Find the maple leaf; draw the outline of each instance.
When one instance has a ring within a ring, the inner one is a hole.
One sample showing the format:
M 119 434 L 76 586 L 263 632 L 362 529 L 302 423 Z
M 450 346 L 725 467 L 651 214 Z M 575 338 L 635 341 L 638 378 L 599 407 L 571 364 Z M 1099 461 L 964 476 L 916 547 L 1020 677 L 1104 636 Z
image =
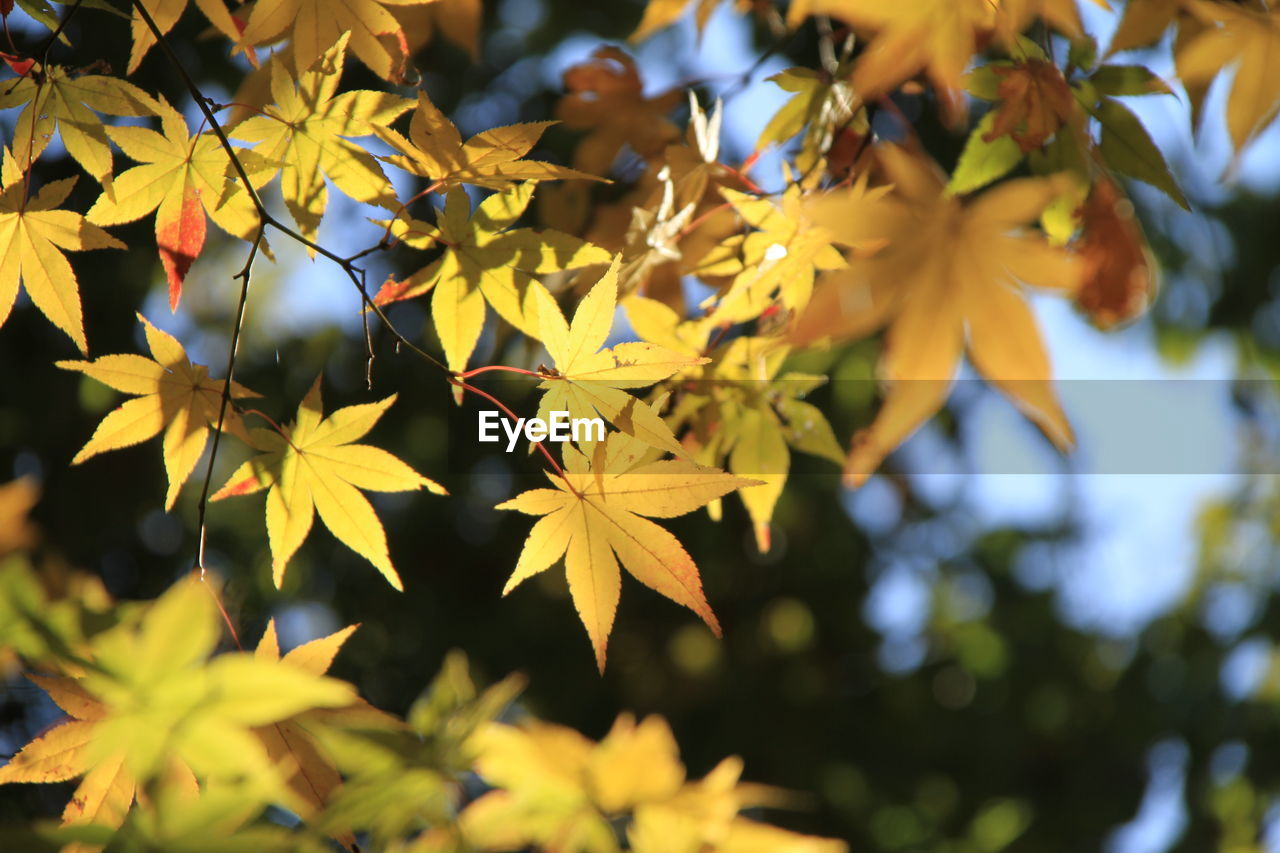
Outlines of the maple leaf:
M 408 139 L 387 127 L 374 126 L 375 134 L 400 154 L 379 158 L 410 173 L 431 181 L 440 189 L 466 184 L 500 190 L 517 181 L 536 181 L 570 179 L 604 180 L 596 176 L 551 163 L 521 159 L 529 152 L 545 130 L 555 122 L 532 122 L 494 128 L 482 132 L 463 143 L 456 126 L 430 101 L 425 92 L 419 91 L 418 102 L 411 120 Z
M 842 464 L 844 455 L 823 412 L 800 398 L 825 382 L 827 378 L 791 372 L 778 376 L 789 349 L 774 339 L 743 336 L 712 350 L 707 341 L 712 331 L 721 327 L 708 316 L 682 322 L 674 310 L 654 300 L 633 295 L 622 303 L 633 328 L 644 339 L 696 357 L 710 350 L 709 365 L 688 368 L 677 377 L 683 391 L 668 420 L 676 431 L 685 430 L 683 441 L 697 463 L 725 467 L 733 474 L 755 478 L 763 482 L 738 491 L 752 521 L 758 551 L 770 551 L 772 514 L 788 477 L 791 448 Z M 719 518 L 719 501 L 708 504 L 713 518 Z
M 1158 269 L 1131 204 L 1112 181 L 1099 176 L 1081 210 L 1082 234 L 1078 248 L 1084 267 L 1077 303 L 1100 328 L 1107 328 L 1131 319 L 1142 313 L 1154 298 L 1158 287 Z
M 299 405 L 295 422 L 279 431 L 258 428 L 249 431 L 249 443 L 262 454 L 244 463 L 211 499 L 219 500 L 269 489 L 266 501 L 266 523 L 273 560 L 273 582 L 280 587 L 288 562 L 309 534 L 316 511 L 335 537 L 372 563 L 397 591 L 404 587 L 389 558 L 384 529 L 360 489 L 388 492 L 416 490 L 423 487 L 436 494 L 446 494 L 442 486 L 422 476 L 392 454 L 372 446 L 352 443 L 367 433 L 396 398 L 396 394 L 375 403 L 349 406 L 323 417 L 319 377 Z
M 1210 26 L 1180 47 L 1176 54 L 1177 74 L 1188 87 L 1206 86 L 1224 69 L 1232 67 L 1235 71 L 1226 107 L 1227 125 L 1237 153 L 1268 126 L 1280 112 L 1280 9 L 1265 11 L 1214 3 L 1192 2 L 1187 6 L 1201 21 Z
M 403 728 L 403 723 L 358 698 L 350 706 L 307 710 L 291 717 L 253 730 L 275 766 L 289 769 L 285 783 L 297 800 L 296 810 L 303 820 L 312 820 L 338 794 L 342 786 L 342 777 L 317 736 L 317 730 L 325 726 L 350 721 L 366 728 Z M 313 676 L 326 675 L 338 652 L 359 626 L 355 624 L 293 648 L 281 657 L 275 621 L 271 618 L 254 653 L 254 659 L 281 663 L 301 670 Z M 348 830 L 330 833 L 349 849 L 355 849 L 355 839 Z
M 1040 147 L 1076 114 L 1076 102 L 1071 90 L 1059 69 L 1051 63 L 1039 60 L 1029 60 L 1009 66 L 993 66 L 992 70 L 1000 80 L 998 90 L 1001 104 L 990 129 L 982 138 L 988 143 L 998 137 L 1007 135 L 1013 139 L 1023 153 Z
M 1128 0 L 1124 6 L 1123 13 L 1107 51 L 1108 55 L 1153 43 L 1159 40 L 1185 6 L 1185 0 Z
M 351 686 L 281 662 L 254 658 L 242 653 L 220 655 L 209 660 L 220 633 L 212 598 L 199 580 L 179 581 L 138 615 L 94 637 L 88 650 L 94 666 L 79 677 L 29 675 L 72 718 L 37 737 L 0 770 L 0 782 L 55 782 L 84 777 L 63 813 L 63 825 L 89 823 L 119 827 L 143 782 L 163 774 L 166 788 L 179 788 L 194 798 L 199 792 L 196 776 L 269 772 L 267 751 L 251 736 L 251 727 L 267 725 L 313 708 L 345 706 L 355 699 Z
M 604 417 L 621 431 L 652 446 L 682 456 L 687 454 L 664 421 L 647 405 L 622 389 L 645 388 L 706 360 L 649 343 L 625 342 L 608 349 L 602 349 L 611 329 L 617 303 L 618 258 L 579 303 L 571 325 L 567 323 L 557 303 L 543 287 L 537 286 L 539 336 L 554 362 L 539 387 L 547 392 L 540 403 L 538 416 L 547 419 L 554 411 L 568 411 L 570 419 Z
M 853 140 L 855 144 L 849 149 L 852 155 L 860 154 L 869 126 L 866 115 L 847 80 L 809 68 L 793 67 L 766 78 L 785 91 L 794 94 L 768 121 L 754 146 L 758 152 L 771 144 L 780 145 L 803 131 L 804 136 L 800 152 L 796 159 L 797 168 L 804 172 L 812 169 L 825 152 L 831 161 L 852 160 L 840 149 L 846 147 L 846 140 Z M 842 163 L 831 162 L 833 174 Z
M 840 840 L 799 834 L 743 817 L 738 812 L 762 806 L 776 806 L 785 802 L 785 793 L 769 787 L 740 782 L 744 767 L 741 759 L 735 756 L 721 760 L 702 780 L 686 783 L 671 799 L 638 804 L 627 834 L 630 849 L 638 853 L 664 853 L 671 850 L 691 851 L 713 849 L 720 853 L 847 853 L 849 847 Z
M 644 40 L 654 33 L 671 25 L 681 18 L 689 7 L 695 4 L 695 0 L 649 0 L 640 23 L 628 39 L 634 42 Z M 710 17 L 721 0 L 696 0 L 695 24 L 699 37 L 703 33 Z M 741 9 L 750 5 L 742 0 L 736 0 L 736 5 Z
M 123 393 L 138 395 L 107 415 L 71 462 L 74 466 L 98 454 L 147 441 L 164 430 L 164 459 L 168 482 L 164 508 L 171 510 L 181 489 L 204 450 L 210 428 L 217 425 L 225 381 L 210 379 L 205 365 L 193 365 L 179 342 L 140 315 L 152 357 L 126 354 L 102 356 L 92 361 L 58 361 L 57 367 L 77 371 Z M 228 405 L 222 429 L 247 441 L 248 437 L 239 414 Z M 233 399 L 260 396 L 234 381 L 230 392 Z
M 667 145 L 679 138 L 679 131 L 667 116 L 684 98 L 679 87 L 650 98 L 644 95 L 643 85 L 632 57 L 616 47 L 605 46 L 594 50 L 589 61 L 572 66 L 562 76 L 567 93 L 556 104 L 556 115 L 568 128 L 591 131 L 579 141 L 574 153 L 574 166 L 594 174 L 606 174 L 624 145 L 628 145 L 642 158 L 658 156 Z
M 234 175 L 229 157 L 212 131 L 190 136 L 186 120 L 162 98 L 155 104 L 163 132 L 135 126 L 108 127 L 107 134 L 131 158 L 141 163 L 115 177 L 115 199 L 102 195 L 86 215 L 89 221 L 103 226 L 132 222 L 155 211 L 157 248 L 168 281 L 170 308 L 177 309 L 185 276 L 205 244 L 207 215 L 224 231 L 242 239 L 252 240 L 258 227 L 258 215 L 247 192 Z M 261 156 L 242 148 L 236 154 L 257 188 L 270 179 L 274 171 Z
M 537 303 L 530 300 L 532 274 L 572 269 L 609 261 L 609 253 L 578 238 L 550 229 L 539 231 L 512 227 L 529 205 L 535 185 L 525 181 L 486 198 L 469 219 L 470 202 L 465 191 L 458 187 L 450 191 L 434 225 L 403 216 L 392 223 L 392 234 L 413 248 L 426 249 L 438 244 L 447 248 L 439 258 L 402 281 L 388 281 L 374 298 L 376 303 L 385 304 L 432 292 L 432 320 L 451 370 L 464 371 L 483 329 L 486 302 L 508 323 L 537 338 Z
M 409 55 L 415 54 L 438 34 L 467 51 L 474 61 L 479 58 L 479 37 L 484 18 L 482 0 L 435 0 L 424 5 L 394 5 L 389 9 L 404 29 Z
M 388 93 L 357 89 L 335 95 L 343 67 L 348 34 L 343 35 L 296 83 L 279 56 L 268 62 L 272 95 L 276 104 L 233 128 L 232 137 L 261 144 L 255 149 L 267 159 L 281 163 L 281 193 L 303 236 L 314 239 L 327 203 L 325 175 L 344 193 L 359 202 L 393 208 L 396 203 L 395 193 L 374 156 L 344 137 L 372 136 L 374 126 L 387 125 L 413 106 L 410 100 Z
M 1163 191 L 1184 209 L 1190 211 L 1190 205 L 1172 175 L 1162 153 L 1135 114 L 1126 106 L 1114 98 L 1102 97 L 1096 104 L 1088 108 L 1088 113 L 1098 120 L 1101 130 L 1100 139 L 1096 149 L 1111 169 L 1146 182 Z
M 685 768 L 679 760 L 678 746 L 665 719 L 655 715 L 637 723 L 630 714 L 622 714 L 599 745 L 570 728 L 535 720 L 524 721 L 520 726 L 488 722 L 471 737 L 470 747 L 476 754 L 475 771 L 494 789 L 467 806 L 459 821 L 468 846 L 485 850 L 504 850 L 534 846 L 542 849 L 556 846 L 559 839 L 574 838 L 580 850 L 617 850 L 617 842 L 609 823 L 611 818 L 645 803 L 672 799 L 685 781 Z
M 548 475 L 555 489 L 531 489 L 496 507 L 541 517 L 529 534 L 514 571 L 504 587 L 504 596 L 526 579 L 547 569 L 563 556 L 570 593 L 595 650 L 597 666 L 603 674 L 607 644 L 620 594 L 619 561 L 636 580 L 697 613 L 718 637 L 721 628 L 705 598 L 696 564 L 673 534 L 648 519 L 684 515 L 737 488 L 758 483 L 683 460 L 643 461 L 651 449 L 643 440 L 612 432 L 605 441 L 594 444 L 592 460 L 568 443 L 563 446 L 564 476 Z
M 6 766 L 0 768 L 0 783 L 52 783 L 84 777 L 74 791 L 61 816 L 62 826 L 92 824 L 113 828 L 121 827 L 134 800 L 136 779 L 124 766 L 124 755 L 118 754 L 94 765 L 88 759 L 89 745 L 95 735 L 96 723 L 106 715 L 106 709 L 97 699 L 87 694 L 75 679 L 28 674 L 27 678 L 43 688 L 60 708 L 72 718 L 46 731 L 24 746 Z
M 132 75 L 138 68 L 142 60 L 156 43 L 156 37 L 137 9 L 133 7 L 131 19 L 132 46 L 126 73 Z M 161 35 L 169 33 L 186 11 L 190 0 L 142 0 Z M 239 41 L 239 28 L 223 0 L 195 0 L 196 6 L 221 34 L 235 42 Z
M 710 181 L 726 173 L 722 164 L 707 161 L 718 146 L 719 109 L 714 110 L 709 118 L 693 107 L 691 100 L 690 146 L 669 146 L 661 168 L 650 168 L 644 183 L 614 205 L 601 206 L 596 225 L 587 234 L 601 245 L 622 250 L 623 262 L 619 275 L 619 293 L 628 294 L 638 291 L 682 306 L 681 276 L 685 274 L 712 277 L 732 275 L 742 269 L 737 252 L 727 246 L 727 239 L 741 230 L 740 220 L 711 189 Z
M 616 851 L 620 846 L 611 824 L 629 813 L 628 848 L 649 853 L 712 850 L 728 853 L 843 853 L 844 843 L 784 831 L 740 817 L 737 812 L 750 807 L 779 804 L 782 792 L 764 786 L 740 783 L 741 759 L 725 758 L 703 780 L 689 780 L 668 723 L 655 714 L 638 722 L 629 714 L 621 714 L 598 745 L 570 728 L 534 720 L 516 726 L 490 722 L 471 738 L 478 756 L 475 771 L 495 789 L 475 800 L 460 815 L 461 832 L 469 848 L 500 850 L 529 847 L 560 848 L 570 838 L 573 850 Z
M 1072 431 L 1050 386 L 1051 368 L 1032 314 L 1021 293 L 1024 282 L 1074 295 L 1080 283 L 1079 259 L 1024 230 L 1059 193 L 1059 182 L 1044 178 L 1017 179 L 1000 185 L 967 204 L 947 194 L 934 164 L 895 145 L 877 148 L 877 157 L 896 188 L 894 194 L 851 206 L 848 193 L 833 193 L 814 201 L 812 216 L 841 241 L 851 243 L 879 236 L 889 245 L 871 257 L 855 261 L 848 272 L 831 273 L 792 334 L 793 342 L 864 335 L 887 322 L 889 328 L 880 370 L 890 385 L 885 404 L 869 429 L 857 436 L 846 466 L 846 478 L 855 485 L 864 481 L 883 458 L 942 406 L 965 346 L 978 372 L 1004 392 L 1061 449 L 1073 444 Z
M 937 91 L 950 118 L 958 119 L 962 103 L 959 93 L 963 71 L 990 34 L 995 34 L 1005 46 L 1013 45 L 1017 37 L 1037 15 L 1062 33 L 1073 37 L 1082 33 L 1075 0 L 926 0 L 894 4 L 871 0 L 798 0 L 789 6 L 788 22 L 794 27 L 809 15 L 828 14 L 852 24 L 853 28 L 874 34 L 854 65 L 851 82 L 854 91 L 865 103 L 889 92 L 922 71 Z
M 803 211 L 802 188 L 797 184 L 790 184 L 777 206 L 771 201 L 722 187 L 721 194 L 741 217 L 756 229 L 742 242 L 743 271 L 736 276 L 730 290 L 719 300 L 712 317 L 719 322 L 743 322 L 758 316 L 768 308 L 775 294 L 784 308 L 793 311 L 802 310 L 809 301 L 816 273 L 820 270 L 842 269 L 846 266 L 843 256 L 831 243 L 826 230 L 809 222 Z
M 387 6 L 419 5 L 433 0 L 261 0 L 254 5 L 240 38 L 245 44 L 259 45 L 276 40 L 287 34 L 290 38 L 296 72 L 299 77 L 342 35 L 349 32 L 351 51 L 374 73 L 386 80 L 400 80 L 409 53 L 405 33 Z M 389 37 L 395 46 L 393 51 L 378 37 Z
M 694 460 L 702 464 L 725 467 L 732 474 L 756 479 L 760 484 L 741 488 L 738 493 L 751 520 L 758 551 L 766 554 L 771 548 L 771 519 L 789 475 L 792 449 L 819 456 L 840 465 L 845 457 L 823 412 L 800 398 L 826 382 L 826 377 L 789 372 L 778 376 L 789 349 L 770 338 L 740 337 L 715 352 L 705 383 L 686 382 L 684 394 L 671 417 L 674 423 L 691 427 L 684 443 L 694 449 Z M 713 517 L 719 518 L 719 505 L 712 505 Z
M 106 128 L 94 111 L 117 116 L 143 116 L 152 114 L 153 99 L 142 90 L 123 79 L 101 75 L 70 76 L 64 67 L 51 66 L 44 70 L 38 82 L 32 75 L 6 82 L 0 90 L 0 110 L 23 106 L 12 131 L 13 148 L 12 154 L 20 170 L 25 172 L 47 147 L 56 131 L 67 151 L 107 192 L 111 192 L 112 158 Z
M 26 182 L 19 179 L 0 190 L 0 326 L 7 319 L 16 301 L 20 284 L 24 287 L 33 304 L 56 326 L 64 331 L 75 343 L 81 352 L 88 354 L 77 278 L 63 252 L 108 248 L 125 248 L 124 244 L 77 213 L 56 208 L 66 200 L 76 181 L 75 177 L 47 183 L 32 197 L 28 198 Z

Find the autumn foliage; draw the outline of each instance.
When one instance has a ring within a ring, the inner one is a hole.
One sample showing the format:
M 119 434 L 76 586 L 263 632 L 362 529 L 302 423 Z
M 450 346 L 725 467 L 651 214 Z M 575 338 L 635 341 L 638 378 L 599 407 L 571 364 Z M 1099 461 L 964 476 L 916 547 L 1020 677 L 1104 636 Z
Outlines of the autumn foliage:
M 821 41 L 822 67 L 788 69 L 770 79 L 789 95 L 743 163 L 721 152 L 721 107 L 692 88 L 649 93 L 624 46 L 604 46 L 567 72 L 554 119 L 489 128 L 467 138 L 414 80 L 413 57 L 447 39 L 472 52 L 483 12 L 478 0 L 261 0 L 251 3 L 132 1 L 127 16 L 105 3 L 0 2 L 0 6 L 56 31 L 10 45 L 0 101 L 6 119 L 0 194 L 0 322 L 13 311 L 20 291 L 78 350 L 51 354 L 57 365 L 125 395 L 69 464 L 160 437 L 166 509 L 186 490 L 199 498 L 199 528 L 190 532 L 194 574 L 151 603 L 117 603 L 87 574 L 51 583 L 22 518 L 35 496 L 20 482 L 0 496 L 0 665 L 22 669 L 68 716 L 0 766 L 0 783 L 78 782 L 59 828 L 34 828 L 31 842 L 69 849 L 258 849 L 489 850 L 836 851 L 844 845 L 777 829 L 738 813 L 788 801 L 782 792 L 740 781 L 741 764 L 730 757 L 702 779 L 689 780 L 666 722 L 623 715 L 602 741 L 507 710 L 520 690 L 516 677 L 479 690 L 457 656 L 404 718 L 373 708 L 327 669 L 357 625 L 280 654 L 274 622 L 247 651 L 205 553 L 205 517 L 232 498 L 263 501 L 274 586 L 319 522 L 398 590 L 422 580 L 397 573 L 394 547 L 365 492 L 430 492 L 411 511 L 432 514 L 449 500 L 436 472 L 419 472 L 378 443 L 377 422 L 398 397 L 379 381 L 379 358 L 393 350 L 415 357 L 441 408 L 475 398 L 507 408 L 485 385 L 485 373 L 525 380 L 541 394 L 537 410 L 606 420 L 605 440 L 526 448 L 548 482 L 496 504 L 530 517 L 527 538 L 496 607 L 521 608 L 520 583 L 560 564 L 601 673 L 626 573 L 725 633 L 692 554 L 661 521 L 740 500 L 759 551 L 771 549 L 774 513 L 796 452 L 817 457 L 856 488 L 944 405 L 963 360 L 1065 453 L 1075 442 L 1027 296 L 1034 288 L 1073 302 L 1101 328 L 1132 320 L 1155 297 L 1157 273 L 1124 183 L 1135 178 L 1187 205 L 1158 147 L 1122 98 L 1171 98 L 1179 81 L 1198 109 L 1211 81 L 1233 68 L 1225 116 L 1236 151 L 1244 150 L 1280 111 L 1280 12 L 1262 3 L 1130 0 L 1107 52 L 1087 32 L 1075 0 L 808 0 L 728 4 L 777 38 Z M 364 320 L 370 401 L 324 410 L 320 376 L 301 401 L 263 398 L 234 380 L 245 296 L 257 271 L 291 240 L 350 279 L 350 311 Z M 149 353 L 96 353 L 74 270 L 91 250 L 129 251 L 156 258 L 174 313 L 220 231 L 243 242 L 245 262 L 221 278 L 240 298 L 226 366 L 193 365 L 181 341 L 138 315 Z M 148 54 L 188 80 L 168 36 L 182 16 L 206 17 L 212 36 L 251 67 L 227 105 L 191 89 L 187 106 L 129 82 Z M 841 436 L 806 396 L 828 379 L 794 367 L 795 357 L 855 341 L 876 347 L 881 394 L 873 422 Z M 132 45 L 123 75 L 108 72 L 57 39 L 70 16 L 98 16 Z M 366 206 L 367 249 L 347 257 L 325 247 L 318 234 L 336 194 Z M 897 104 L 912 96 L 964 141 L 957 160 L 944 169 Z M 717 0 L 650 0 L 631 39 L 638 42 L 690 15 L 701 30 Z M 1178 82 L 1111 58 L 1173 29 Z M 417 258 L 407 272 L 368 282 L 365 259 L 394 249 Z M 556 122 L 575 135 L 570 166 L 538 148 Z M 56 139 L 69 157 L 63 178 L 41 184 L 34 176 Z M 423 333 L 396 326 L 399 304 L 414 300 L 430 319 Z M 111 229 L 153 219 L 154 241 L 126 246 Z M 97 200 L 80 211 L 66 205 L 76 181 L 94 181 Z M 764 150 L 783 152 L 780 176 L 753 172 Z M 467 799 L 455 780 L 474 770 L 489 790 Z M 299 816 L 294 828 L 262 818 L 269 804 Z M 349 88 L 354 64 L 382 88 Z M 242 460 L 220 486 L 212 480 L 228 458 Z M 278 191 L 287 218 L 263 201 Z

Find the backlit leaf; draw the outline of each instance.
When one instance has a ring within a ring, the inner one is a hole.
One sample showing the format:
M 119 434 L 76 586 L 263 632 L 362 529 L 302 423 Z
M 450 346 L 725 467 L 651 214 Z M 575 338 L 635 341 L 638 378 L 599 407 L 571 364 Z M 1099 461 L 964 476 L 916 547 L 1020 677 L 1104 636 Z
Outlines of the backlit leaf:
M 57 209 L 71 191 L 76 179 L 70 178 L 47 184 L 30 198 L 23 181 L 17 180 L 0 190 L 0 326 L 7 320 L 22 285 L 33 304 L 55 325 L 67 334 L 83 354 L 88 352 L 77 279 L 63 252 L 107 248 L 125 248 L 124 244 L 89 222 L 79 213 Z
M 215 500 L 269 489 L 266 501 L 266 523 L 273 560 L 273 582 L 279 588 L 289 561 L 310 532 L 315 512 L 339 540 L 372 563 L 396 590 L 404 587 L 389 557 L 384 529 L 360 489 L 389 492 L 416 490 L 423 487 L 436 494 L 445 494 L 441 486 L 422 476 L 390 453 L 372 446 L 352 443 L 363 437 L 396 399 L 395 395 L 376 403 L 345 407 L 325 417 L 323 413 L 319 377 L 298 408 L 296 420 L 280 432 L 266 429 L 252 429 L 248 440 L 261 454 L 243 464 L 211 499 Z
M 638 580 L 668 598 L 693 610 L 718 636 L 719 624 L 705 598 L 696 564 L 676 538 L 648 518 L 666 518 L 686 514 L 739 487 L 754 482 L 685 461 L 636 462 L 647 449 L 643 441 L 613 432 L 603 443 L 595 444 L 593 461 L 568 444 L 564 445 L 564 477 L 550 477 L 555 488 L 528 491 L 496 507 L 542 516 L 531 531 L 503 594 L 564 558 L 570 592 L 576 608 L 592 642 L 600 672 L 604 670 L 607 644 L 620 594 L 619 564 Z
M 104 417 L 91 438 L 71 461 L 76 465 L 98 454 L 140 443 L 164 431 L 163 450 L 169 485 L 164 506 L 171 510 L 182 487 L 205 449 L 210 427 L 217 427 L 225 381 L 209 379 L 206 367 L 192 364 L 178 341 L 139 315 L 138 320 L 143 324 L 151 353 L 150 359 L 137 355 L 107 355 L 92 361 L 59 361 L 59 368 L 78 371 L 120 392 L 138 395 Z M 229 404 L 224 414 L 223 429 L 247 441 L 248 437 L 240 416 Z M 234 382 L 230 393 L 233 399 L 259 396 Z
M 647 387 L 706 360 L 647 343 L 621 343 L 603 350 L 616 311 L 619 259 L 615 261 L 578 305 L 571 325 L 566 322 L 558 305 L 540 285 L 535 290 L 539 303 L 540 336 L 553 360 L 553 367 L 539 387 L 547 392 L 541 402 L 538 416 L 548 420 L 551 412 L 568 411 L 570 419 L 604 417 L 619 430 L 657 448 L 682 456 L 686 453 L 669 428 L 650 407 L 624 390 Z
M 420 91 L 407 138 L 390 128 L 374 126 L 375 134 L 399 153 L 382 159 L 387 162 L 445 188 L 466 184 L 496 189 L 508 187 L 518 181 L 538 181 L 576 178 L 601 180 L 595 176 L 551 163 L 523 159 L 537 142 L 551 122 L 535 122 L 494 128 L 477 134 L 464 143 L 455 125 Z

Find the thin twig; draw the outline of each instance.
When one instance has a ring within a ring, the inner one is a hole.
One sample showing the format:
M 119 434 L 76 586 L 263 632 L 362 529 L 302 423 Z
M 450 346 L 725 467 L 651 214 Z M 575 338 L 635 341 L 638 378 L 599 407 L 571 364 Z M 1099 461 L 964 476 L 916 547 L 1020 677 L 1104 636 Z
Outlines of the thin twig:
M 41 70 L 42 75 L 47 72 L 45 70 L 48 65 L 48 56 L 55 42 L 81 6 L 83 0 L 75 0 L 59 23 L 56 29 L 54 29 L 48 38 L 42 51 Z
M 191 77 L 141 1 L 131 0 L 133 5 L 178 73 L 227 155 L 262 223 L 338 265 L 345 273 L 359 292 L 364 307 L 374 313 L 399 344 L 407 348 L 416 355 L 452 377 L 453 373 L 445 364 L 415 345 L 401 333 L 368 294 L 363 277 L 363 269 L 355 265 L 353 259 L 340 256 L 304 236 L 280 221 L 269 212 L 252 184 L 235 148 L 231 143 L 210 107 L 208 100 Z
M 48 37 L 41 52 L 41 62 L 38 70 L 29 70 L 28 73 L 37 87 L 30 106 L 31 124 L 26 146 L 26 164 L 23 176 L 23 195 L 18 209 L 24 213 L 30 194 L 32 171 L 35 157 L 34 152 L 37 125 L 42 111 L 40 103 L 42 92 L 49 79 L 48 68 L 48 56 L 56 41 L 80 7 L 83 0 L 76 0 Z
M 241 279 L 241 286 L 230 343 L 224 386 L 221 394 L 217 424 L 213 436 L 211 450 L 202 487 L 198 508 L 198 533 L 197 566 L 203 579 L 205 570 L 206 521 L 207 508 L 214 467 L 225 422 L 226 413 L 231 399 L 238 346 L 244 320 L 252 266 L 265 236 L 265 223 L 260 223 L 244 267 L 235 277 Z

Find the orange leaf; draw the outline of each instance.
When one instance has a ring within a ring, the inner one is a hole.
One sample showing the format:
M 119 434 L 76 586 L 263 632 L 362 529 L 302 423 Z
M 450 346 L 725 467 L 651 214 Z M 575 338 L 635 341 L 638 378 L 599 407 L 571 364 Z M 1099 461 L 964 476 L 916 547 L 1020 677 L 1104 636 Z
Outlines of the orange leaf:
M 206 222 L 198 191 L 191 181 L 186 180 L 180 196 L 169 194 L 158 208 L 156 220 L 157 245 L 162 264 L 165 270 L 169 287 L 169 302 L 172 312 L 177 309 L 185 276 L 204 245 L 206 234 Z
M 1154 297 L 1157 287 L 1157 271 L 1131 203 L 1110 180 L 1100 177 L 1082 208 L 1083 232 L 1078 248 L 1085 265 L 1077 303 L 1098 326 L 1105 328 L 1130 320 L 1142 312 Z
M 1016 142 L 1023 153 L 1039 148 L 1063 126 L 1070 121 L 1077 108 L 1073 94 L 1060 70 L 1053 64 L 1038 60 L 1031 60 L 1011 66 L 992 66 L 992 70 L 1000 79 L 998 92 L 1002 102 L 991 131 L 982 137 L 987 143 L 1007 134 Z

